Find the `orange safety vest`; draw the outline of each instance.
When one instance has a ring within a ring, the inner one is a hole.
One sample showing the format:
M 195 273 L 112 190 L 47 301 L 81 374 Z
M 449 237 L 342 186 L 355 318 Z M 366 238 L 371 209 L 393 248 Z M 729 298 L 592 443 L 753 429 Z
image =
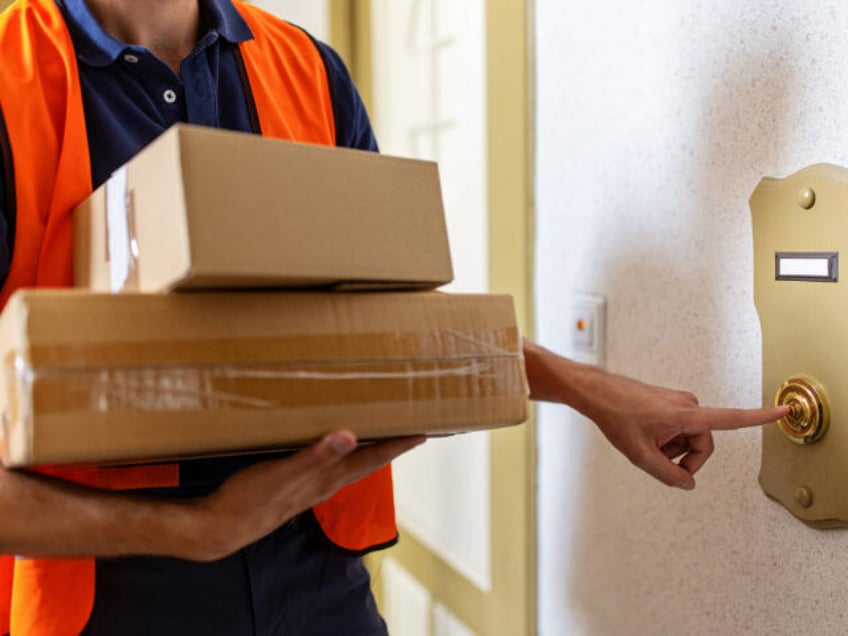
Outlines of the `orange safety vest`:
M 0 16 L 0 128 L 0 149 L 9 177 L 5 185 L 16 216 L 14 251 L 9 275 L 0 293 L 0 307 L 14 290 L 21 287 L 60 287 L 73 285 L 71 210 L 92 192 L 90 159 L 76 55 L 64 20 L 53 0 L 19 0 Z M 306 33 L 250 5 L 234 2 L 255 37 L 238 46 L 252 97 L 251 112 L 265 136 L 329 145 L 335 144 L 335 125 L 327 75 L 319 51 Z M 12 636 L 77 636 L 87 623 L 94 601 L 94 559 L 0 558 L 0 634 L 10 632 Z M 342 490 L 313 510 L 325 535 L 341 549 L 359 552 L 393 543 L 397 536 L 389 466 Z M 178 484 L 178 464 L 150 467 L 44 471 L 67 480 L 107 489 L 173 486 Z

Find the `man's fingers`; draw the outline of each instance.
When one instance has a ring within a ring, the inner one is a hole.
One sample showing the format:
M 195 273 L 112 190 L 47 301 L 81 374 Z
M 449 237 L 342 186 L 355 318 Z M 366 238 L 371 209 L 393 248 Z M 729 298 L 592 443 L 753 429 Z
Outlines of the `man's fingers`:
M 339 461 L 352 452 L 357 447 L 357 440 L 353 432 L 342 430 L 327 434 L 318 442 L 308 447 L 291 458 L 294 463 L 299 464 L 299 468 L 304 471 L 313 470 L 320 470 Z
M 316 486 L 320 483 L 335 490 L 353 482 L 388 463 L 401 454 L 426 441 L 426 436 L 404 437 L 357 447 L 356 437 L 350 431 L 338 431 L 328 434 L 317 443 L 292 456 L 289 468 L 302 479 L 313 482 Z M 312 475 L 321 476 L 316 481 Z
M 327 435 L 316 443 L 289 457 L 261 462 L 243 469 L 230 477 L 213 493 L 194 502 L 191 508 L 202 526 L 216 528 L 226 527 L 230 529 L 221 535 L 218 542 L 212 541 L 211 557 L 205 554 L 200 558 L 218 558 L 261 537 L 302 511 L 332 496 L 335 492 L 383 466 L 402 453 L 426 441 L 424 436 L 403 438 L 360 447 L 353 432 L 341 430 Z
M 422 435 L 394 439 L 386 441 L 362 446 L 349 456 L 335 468 L 346 483 L 350 483 L 378 469 L 408 451 L 426 441 L 426 437 Z
M 228 479 L 218 491 L 223 495 L 232 492 L 240 493 L 239 497 L 256 492 L 274 492 L 284 497 L 292 497 L 288 488 L 298 482 L 302 482 L 308 485 L 316 485 L 315 475 L 325 472 L 354 451 L 357 444 L 356 436 L 350 431 L 343 430 L 330 433 L 317 442 L 289 457 L 261 462 L 243 469 Z
M 663 445 L 660 449 L 665 456 L 670 459 L 674 459 L 683 455 L 690 450 L 689 444 L 686 436 L 678 436 L 669 442 Z
M 658 449 L 653 449 L 653 451 L 647 454 L 635 464 L 668 486 L 678 487 L 689 491 L 695 487 L 695 483 L 691 473 L 683 467 L 676 464 L 668 458 Z
M 694 475 L 704 464 L 714 451 L 714 445 L 711 433 L 709 431 L 689 437 L 689 451 L 680 461 L 678 465 L 686 470 L 689 474 Z
M 358 480 L 388 463 L 398 456 L 427 440 L 424 436 L 402 438 L 358 447 L 354 434 L 349 431 L 338 431 L 327 435 L 318 442 L 287 458 L 265 462 L 246 468 L 229 479 L 219 491 L 241 493 L 237 498 L 244 496 L 245 492 L 275 493 L 284 505 L 284 512 L 297 512 L 327 498 L 341 488 Z
M 699 408 L 693 415 L 696 421 L 696 427 L 697 431 L 712 430 L 730 430 L 761 425 L 778 420 L 789 413 L 789 407 L 782 406 L 754 409 Z

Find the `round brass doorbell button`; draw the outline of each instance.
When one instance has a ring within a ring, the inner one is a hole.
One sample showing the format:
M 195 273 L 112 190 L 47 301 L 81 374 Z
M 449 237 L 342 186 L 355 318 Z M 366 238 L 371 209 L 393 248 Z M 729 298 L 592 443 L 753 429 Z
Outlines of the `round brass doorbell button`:
M 818 441 L 825 433 L 829 423 L 830 413 L 824 390 L 818 382 L 810 378 L 802 377 L 795 377 L 785 381 L 778 390 L 775 400 L 777 406 L 789 406 L 791 410 L 789 414 L 778 421 L 778 426 L 791 441 L 800 444 L 808 444 Z

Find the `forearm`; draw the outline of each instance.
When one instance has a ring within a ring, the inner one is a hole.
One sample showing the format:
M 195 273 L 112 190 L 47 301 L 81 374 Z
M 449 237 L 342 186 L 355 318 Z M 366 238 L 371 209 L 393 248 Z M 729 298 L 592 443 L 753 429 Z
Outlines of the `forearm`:
M 189 506 L 177 502 L 88 489 L 53 479 L 0 469 L 0 553 L 33 556 L 113 556 L 135 554 L 153 554 L 167 556 L 193 557 L 193 517 Z
M 523 345 L 525 364 L 531 399 L 539 401 L 553 402 L 565 404 L 583 413 L 592 409 L 593 385 L 604 372 L 596 367 L 575 362 L 560 356 L 530 341 L 525 339 Z
M 266 535 L 299 513 L 328 498 L 339 489 L 361 479 L 426 440 L 423 436 L 406 437 L 358 447 L 352 432 L 342 430 L 328 434 L 318 442 L 290 457 L 257 463 L 233 475 L 211 494 L 194 500 L 169 500 L 88 489 L 49 478 L 0 469 L 0 554 L 73 557 L 78 556 L 158 555 L 201 561 L 220 559 Z

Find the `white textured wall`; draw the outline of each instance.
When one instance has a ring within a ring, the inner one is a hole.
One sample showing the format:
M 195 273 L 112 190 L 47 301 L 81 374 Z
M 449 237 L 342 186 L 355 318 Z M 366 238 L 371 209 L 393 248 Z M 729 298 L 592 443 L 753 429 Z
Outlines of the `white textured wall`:
M 568 289 L 604 293 L 609 303 L 608 366 L 612 370 L 695 391 L 705 404 L 755 406 L 760 396 L 760 332 L 752 300 L 752 248 L 747 198 L 762 175 L 781 176 L 821 160 L 848 166 L 848 5 L 834 1 L 702 0 L 596 0 L 580 2 L 537 0 L 538 130 L 538 312 L 540 341 L 563 351 Z M 760 441 L 757 430 L 718 434 L 716 455 L 701 472 L 695 493 L 683 493 L 660 486 L 615 453 L 592 426 L 560 408 L 545 408 L 540 429 L 540 626 L 542 635 L 583 634 L 848 634 L 848 532 L 809 530 L 764 496 L 757 483 Z

